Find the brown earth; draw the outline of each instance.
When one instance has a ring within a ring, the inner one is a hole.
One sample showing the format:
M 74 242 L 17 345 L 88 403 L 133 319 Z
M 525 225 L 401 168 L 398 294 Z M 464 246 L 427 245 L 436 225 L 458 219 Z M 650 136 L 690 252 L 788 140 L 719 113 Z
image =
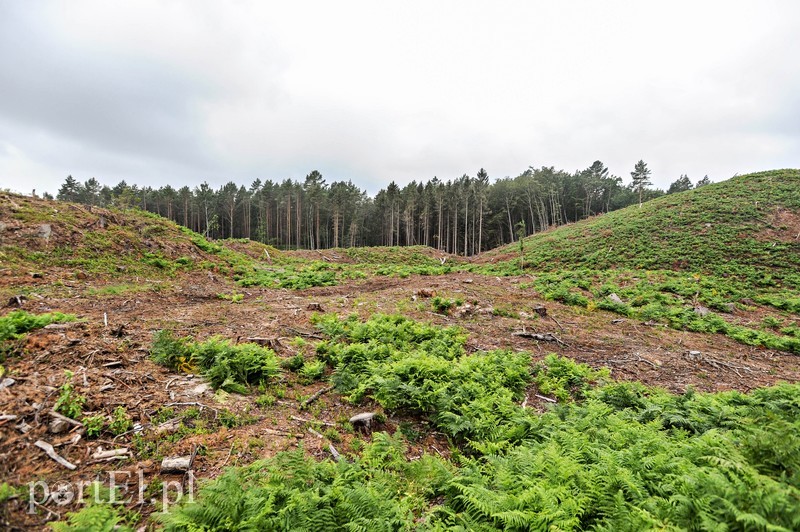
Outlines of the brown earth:
M 164 328 L 202 340 L 217 334 L 240 342 L 252 337 L 268 339 L 281 358 L 299 354 L 311 359 L 318 334 L 309 319 L 316 308 L 344 316 L 356 312 L 363 320 L 376 313 L 398 313 L 440 325 L 457 325 L 469 332 L 468 350 L 506 349 L 531 351 L 537 361 L 549 353 L 559 353 L 596 367 L 609 366 L 615 379 L 638 381 L 682 394 L 690 385 L 701 391 L 742 390 L 800 379 L 800 358 L 783 353 L 745 346 L 723 336 L 696 334 L 646 324 L 601 311 L 590 311 L 541 300 L 534 291 L 519 287 L 529 276 L 503 278 L 455 273 L 437 277 L 374 277 L 337 286 L 297 291 L 239 287 L 225 277 L 204 272 L 187 273 L 168 282 L 152 281 L 116 295 L 90 295 L 90 289 L 104 288 L 105 280 L 77 278 L 76 272 L 56 268 L 35 279 L 20 270 L 0 278 L 0 293 L 3 303 L 19 293 L 30 292 L 22 308 L 33 313 L 56 311 L 76 314 L 84 321 L 29 332 L 20 355 L 3 363 L 16 384 L 0 391 L 0 414 L 18 416 L 0 422 L 0 481 L 21 487 L 39 479 L 49 484 L 107 478 L 108 470 L 129 471 L 135 481 L 140 470 L 147 485 L 157 486 L 156 479 L 182 481 L 182 476 L 161 475 L 154 454 L 173 456 L 197 452 L 193 471 L 198 478 L 216 477 L 227 466 L 244 464 L 302 445 L 306 452 L 321 459 L 331 459 L 330 444 L 343 454 L 356 451 L 356 434 L 343 430 L 342 422 L 357 413 L 374 410 L 376 405 L 353 405 L 331 391 L 302 411 L 300 401 L 327 386 L 322 382 L 302 385 L 290 371 L 283 378 L 284 393 L 270 406 L 256 406 L 257 391 L 248 396 L 213 394 L 198 376 L 175 373 L 150 361 L 148 350 L 155 332 Z M 74 372 L 76 392 L 87 397 L 84 413 L 109 413 L 120 404 L 142 428 L 140 444 L 134 444 L 133 434 L 88 438 L 77 428 L 62 434 L 49 433 L 50 414 L 67 370 Z M 30 514 L 24 496 L 8 502 L 0 526 L 8 529 L 41 528 L 77 505 L 40 504 Z M 425 452 L 448 453 L 447 438 L 428 429 L 424 421 L 385 411 L 385 421 L 371 428 L 393 432 L 404 422 L 422 434 L 409 451 L 413 456 Z M 209 433 L 195 433 L 173 442 L 156 433 L 157 422 L 152 419 L 169 407 L 177 417 L 195 408 L 193 423 L 214 427 Z M 432 294 L 463 299 L 466 303 L 451 315 L 433 314 L 429 298 Z M 129 459 L 100 463 L 90 457 L 99 447 L 132 449 Z M 63 468 L 33 444 L 41 439 L 54 445 L 58 454 L 78 466 L 73 472 Z M 248 418 L 245 426 L 223 427 L 215 419 L 231 413 Z M 559 341 L 539 342 L 514 334 L 519 332 L 552 333 Z M 549 403 L 530 390 L 527 405 L 541 410 Z M 156 509 L 152 503 L 132 501 L 128 506 L 147 515 Z M 218 298 L 218 294 L 244 294 L 240 304 Z M 340 435 L 332 440 L 317 435 L 332 427 Z M 301 257 L 319 260 L 318 252 L 302 252 Z M 735 317 L 743 322 L 759 318 L 741 313 Z M 546 306 L 546 318 L 536 314 L 539 306 Z M 31 427 L 25 434 L 18 427 L 22 421 Z

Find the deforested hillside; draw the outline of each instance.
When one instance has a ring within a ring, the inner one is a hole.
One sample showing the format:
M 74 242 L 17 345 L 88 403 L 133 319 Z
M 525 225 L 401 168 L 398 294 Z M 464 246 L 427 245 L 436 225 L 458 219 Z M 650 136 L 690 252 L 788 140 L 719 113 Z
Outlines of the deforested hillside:
M 202 236 L 161 217 L 139 210 L 108 209 L 5 193 L 0 198 L 0 268 L 5 268 L 7 275 L 29 277 L 37 272 L 43 280 L 46 271 L 51 282 L 58 278 L 91 278 L 99 280 L 130 279 L 143 276 L 160 278 L 203 269 L 220 272 L 251 268 L 255 264 L 247 256 L 210 241 Z

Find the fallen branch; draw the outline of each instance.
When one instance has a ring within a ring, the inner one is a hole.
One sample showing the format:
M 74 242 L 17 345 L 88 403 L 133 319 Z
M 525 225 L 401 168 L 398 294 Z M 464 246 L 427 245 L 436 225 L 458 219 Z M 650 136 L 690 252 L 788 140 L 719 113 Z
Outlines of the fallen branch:
M 182 473 L 191 469 L 192 461 L 192 456 L 179 456 L 177 457 L 167 457 L 163 458 L 160 468 L 161 473 L 171 473 L 178 472 Z
M 604 361 L 604 363 L 621 364 L 632 362 L 643 362 L 648 364 L 654 368 L 658 368 L 659 365 L 647 359 L 642 357 L 637 353 L 635 358 L 613 359 L 608 359 Z
M 338 452 L 332 444 L 329 444 L 329 449 L 335 461 L 340 461 L 343 459 L 342 458 Z
M 739 369 L 748 373 L 752 373 L 752 368 L 745 366 L 738 366 L 721 360 L 715 359 L 706 356 L 701 359 L 701 361 L 717 369 L 724 368 L 730 369 L 735 373 L 741 378 L 744 377 L 739 373 Z
M 202 408 L 207 408 L 217 413 L 219 410 L 209 406 L 198 402 L 174 402 L 163 405 L 166 407 L 177 406 L 194 406 Z
M 71 470 L 75 470 L 77 466 L 71 463 L 56 453 L 52 445 L 42 440 L 37 440 L 34 445 L 42 450 L 52 459 L 64 467 Z
M 514 336 L 531 339 L 539 341 L 555 342 L 562 346 L 568 347 L 567 345 L 552 333 L 535 333 L 527 332 L 523 330 L 523 331 L 511 333 Z
M 60 514 L 56 512 L 51 510 L 42 504 L 34 500 L 36 499 L 30 497 L 29 502 L 31 503 L 47 512 L 48 512 L 48 517 L 45 518 L 46 521 L 50 515 L 55 516 L 57 520 L 61 521 L 61 516 Z
M 564 328 L 558 320 L 552 315 L 548 316 L 556 323 L 562 332 L 564 332 Z
M 222 464 L 221 464 L 220 468 L 224 467 L 228 462 L 230 459 L 231 458 L 233 449 L 235 444 L 235 440 L 234 440 L 231 446 L 228 454 L 226 458 Z
M 332 427 L 336 427 L 336 425 L 334 424 L 319 420 L 313 420 L 307 419 L 292 415 L 289 415 L 290 419 L 301 422 L 306 423 L 318 423 L 324 426 Z
M 318 399 L 323 395 L 328 392 L 334 389 L 333 385 L 324 388 L 319 390 L 312 395 L 301 403 L 300 408 L 303 409 L 307 408 L 309 405 Z
M 96 460 L 104 460 L 112 458 L 121 458 L 130 453 L 129 452 L 128 448 L 122 448 L 103 451 L 102 448 L 98 448 L 91 456 L 91 459 Z
M 50 416 L 61 420 L 65 422 L 73 425 L 79 427 L 84 427 L 83 423 L 73 419 L 65 416 L 59 413 L 54 410 L 50 410 L 48 413 Z
M 541 395 L 537 394 L 534 394 L 534 396 L 538 398 L 546 401 L 552 403 L 557 403 L 557 400 Z
M 189 469 L 192 469 L 197 454 L 200 446 L 198 445 L 193 445 L 192 452 L 190 458 Z
M 291 327 L 287 327 L 287 330 L 294 332 L 296 335 L 315 339 L 320 339 L 320 340 L 324 339 L 322 336 L 311 333 L 305 332 Z
M 285 436 L 292 437 L 296 437 L 296 435 L 290 432 L 282 431 L 269 428 L 265 428 L 263 433 L 270 435 Z

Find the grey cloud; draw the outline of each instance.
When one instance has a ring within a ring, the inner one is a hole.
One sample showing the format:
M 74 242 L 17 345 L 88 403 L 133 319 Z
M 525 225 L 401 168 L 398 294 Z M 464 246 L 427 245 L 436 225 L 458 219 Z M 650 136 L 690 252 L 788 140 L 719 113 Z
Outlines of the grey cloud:
M 212 94 L 213 88 L 196 79 L 191 79 L 168 65 L 148 62 L 136 57 L 126 57 L 102 50 L 86 50 L 68 41 L 60 41 L 36 18 L 33 10 L 26 12 L 24 3 L 5 5 L 0 31 L 0 48 L 6 51 L 0 55 L 0 115 L 25 127 L 36 128 L 103 152 L 165 160 L 204 161 L 204 139 L 198 136 L 202 124 L 194 105 Z

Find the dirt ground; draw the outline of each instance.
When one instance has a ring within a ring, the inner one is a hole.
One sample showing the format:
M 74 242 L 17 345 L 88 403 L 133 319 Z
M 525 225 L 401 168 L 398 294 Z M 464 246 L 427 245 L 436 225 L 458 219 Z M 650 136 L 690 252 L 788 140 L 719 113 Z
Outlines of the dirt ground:
M 300 401 L 328 386 L 324 381 L 303 385 L 286 371 L 285 394 L 268 407 L 254 404 L 257 393 L 247 396 L 214 394 L 198 376 L 176 373 L 150 361 L 148 351 L 155 332 L 164 328 L 203 340 L 215 334 L 241 342 L 251 338 L 266 339 L 282 358 L 300 353 L 311 359 L 318 333 L 308 318 L 319 309 L 344 316 L 354 313 L 365 319 L 375 313 L 398 313 L 440 325 L 457 325 L 469 332 L 469 350 L 506 349 L 530 351 L 536 360 L 555 352 L 596 367 L 609 366 L 615 379 L 639 381 L 682 394 L 690 385 L 701 391 L 742 390 L 800 379 L 800 359 L 792 355 L 745 346 L 723 336 L 695 334 L 646 324 L 601 311 L 588 311 L 538 299 L 534 292 L 519 287 L 530 278 L 503 278 L 457 273 L 436 277 L 378 277 L 300 291 L 238 287 L 228 280 L 199 271 L 170 281 L 145 283 L 143 289 L 114 295 L 88 295 L 89 288 L 102 288 L 103 281 L 75 279 L 71 272 L 52 271 L 25 283 L 54 288 L 33 293 L 21 308 L 33 313 L 56 311 L 76 314 L 84 321 L 55 325 L 28 333 L 22 354 L 3 363 L 14 384 L 0 391 L 0 455 L 0 480 L 20 487 L 41 480 L 49 486 L 105 478 L 109 470 L 125 471 L 152 487 L 169 480 L 187 482 L 186 475 L 163 475 L 153 457 L 137 455 L 133 433 L 88 439 L 77 426 L 57 435 L 50 431 L 51 413 L 66 370 L 74 372 L 75 391 L 87 397 L 84 413 L 111 412 L 118 404 L 125 407 L 146 441 L 158 442 L 158 422 L 152 419 L 166 407 L 178 414 L 192 407 L 211 420 L 224 410 L 249 416 L 249 424 L 190 435 L 159 449 L 170 456 L 195 454 L 192 470 L 198 479 L 214 477 L 226 467 L 248 463 L 302 445 L 306 452 L 321 459 L 331 459 L 330 445 L 342 453 L 354 451 L 354 434 L 341 432 L 341 440 L 334 443 L 320 433 L 355 414 L 375 410 L 375 405 L 352 405 L 331 390 L 304 410 Z M 8 502 L 0 526 L 8 530 L 40 528 L 77 506 L 52 502 L 30 503 L 22 496 Z M 385 411 L 385 420 L 370 428 L 394 432 L 404 422 L 422 434 L 409 453 L 448 453 L 447 439 L 427 429 L 423 422 Z M 434 314 L 429 299 L 432 294 L 462 299 L 467 303 L 449 315 Z M 25 276 L 18 273 L 0 279 L 0 293 L 7 302 Z M 52 444 L 59 455 L 77 466 L 75 470 L 65 469 L 34 444 L 39 440 Z M 99 449 L 129 449 L 122 460 L 102 461 L 91 457 Z M 134 499 L 127 506 L 146 515 L 157 508 L 148 500 Z M 548 403 L 531 388 L 527 405 L 543 409 Z M 537 341 L 518 333 L 551 333 L 554 341 Z M 236 292 L 245 296 L 235 304 L 217 296 Z M 45 500 L 39 492 L 33 499 Z

